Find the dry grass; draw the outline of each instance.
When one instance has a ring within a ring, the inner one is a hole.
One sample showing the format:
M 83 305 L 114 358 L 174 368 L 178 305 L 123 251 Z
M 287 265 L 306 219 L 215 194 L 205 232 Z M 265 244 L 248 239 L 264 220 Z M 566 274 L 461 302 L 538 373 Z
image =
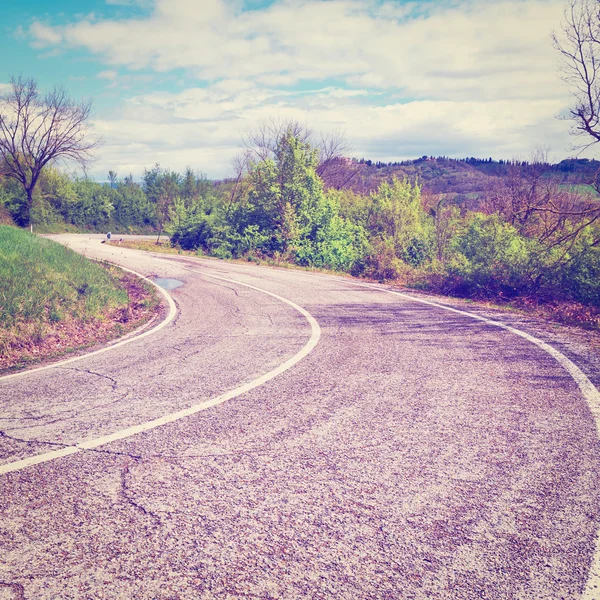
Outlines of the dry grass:
M 135 249 L 150 252 L 156 252 L 170 254 L 192 256 L 197 256 L 198 254 L 193 251 L 186 251 L 176 247 L 172 247 L 169 241 L 161 241 L 158 245 L 156 242 L 149 240 L 141 240 L 137 241 L 127 240 L 120 241 L 113 238 L 112 242 L 107 242 L 112 246 L 118 246 L 131 249 Z

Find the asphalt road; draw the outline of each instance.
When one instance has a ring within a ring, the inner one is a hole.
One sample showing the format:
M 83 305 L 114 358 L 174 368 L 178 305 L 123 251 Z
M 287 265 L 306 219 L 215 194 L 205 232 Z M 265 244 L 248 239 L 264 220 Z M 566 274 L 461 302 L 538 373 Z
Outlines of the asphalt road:
M 287 270 L 147 254 L 100 244 L 101 236 L 59 236 L 89 256 L 108 258 L 147 276 L 176 278 L 185 284 L 170 292 L 179 309 L 175 320 L 151 336 L 72 363 L 0 381 L 0 465 L 10 472 L 0 472 L 0 599 L 88 599 L 330 598 L 341 599 L 563 599 L 596 597 L 592 564 L 600 521 L 600 445 L 589 396 L 553 355 L 525 339 L 481 320 L 340 279 Z M 75 453 L 54 459 L 50 453 L 66 449 Z M 44 461 L 30 466 L 23 461 L 35 456 Z M 117 431 L 122 439 L 102 441 Z

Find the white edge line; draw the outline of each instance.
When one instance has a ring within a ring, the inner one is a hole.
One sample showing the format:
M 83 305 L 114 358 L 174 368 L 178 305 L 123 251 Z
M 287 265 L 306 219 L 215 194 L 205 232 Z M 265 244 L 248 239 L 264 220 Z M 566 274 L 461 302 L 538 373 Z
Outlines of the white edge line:
M 114 265 L 119 268 L 135 275 L 157 288 L 167 300 L 169 308 L 168 316 L 157 325 L 151 329 L 134 336 L 128 338 L 111 344 L 103 348 L 87 353 L 39 367 L 11 374 L 0 376 L 0 382 L 14 378 L 21 377 L 42 371 L 63 366 L 63 365 L 88 358 L 114 349 L 154 334 L 167 325 L 174 319 L 177 313 L 177 308 L 173 299 L 164 289 L 148 278 L 130 269 L 118 265 Z
M 582 370 L 566 356 L 552 346 L 536 337 L 504 323 L 472 313 L 420 298 L 407 294 L 368 284 L 363 284 L 355 282 L 347 282 L 351 285 L 364 287 L 399 296 L 407 300 L 424 304 L 469 317 L 503 329 L 523 338 L 542 349 L 556 360 L 569 374 L 578 386 L 586 401 L 594 419 L 598 436 L 600 436 L 600 392 Z M 600 600 L 600 529 L 596 534 L 594 554 L 581 600 Z
M 81 450 L 93 449 L 107 443 L 125 438 L 183 418 L 224 402 L 262 385 L 293 366 L 313 350 L 320 338 L 320 328 L 318 323 L 310 313 L 288 299 L 263 289 L 234 280 L 189 269 L 186 269 L 215 279 L 229 282 L 262 292 L 278 299 L 291 306 L 303 315 L 311 326 L 311 337 L 305 346 L 294 356 L 271 371 L 256 379 L 215 398 L 169 415 L 98 438 L 59 450 L 0 466 L 0 474 L 16 471 L 32 465 L 75 453 Z M 407 300 L 424 304 L 469 317 L 508 331 L 529 341 L 553 357 L 571 376 L 577 384 L 587 402 L 595 422 L 597 433 L 600 437 L 600 392 L 583 372 L 570 359 L 550 345 L 536 337 L 499 321 L 403 293 L 368 284 L 346 281 L 350 285 L 372 289 L 401 297 Z M 584 591 L 580 600 L 598 600 L 600 585 L 600 530 L 596 536 L 594 556 Z M 85 357 L 77 357 L 72 359 L 37 369 L 5 377 L 1 379 L 38 371 L 74 361 Z M 91 356 L 134 340 L 127 340 L 85 356 Z M 164 320 L 159 326 L 133 339 L 148 335 L 168 323 Z M 167 297 L 174 307 L 174 301 L 160 288 Z
M 276 294 L 255 286 L 219 276 L 206 274 L 192 269 L 187 269 L 205 276 L 242 286 L 267 294 L 289 305 L 302 315 L 308 322 L 311 328 L 311 334 L 307 343 L 293 356 L 274 369 L 247 383 L 214 398 L 181 410 L 141 424 L 129 427 L 111 434 L 80 443 L 57 450 L 34 456 L 0 466 L 0 475 L 21 470 L 27 467 L 49 461 L 85 450 L 91 450 L 103 445 L 139 434 L 178 420 L 223 403 L 260 386 L 291 368 L 309 354 L 317 346 L 321 333 L 320 326 L 314 317 L 307 311 L 290 300 Z

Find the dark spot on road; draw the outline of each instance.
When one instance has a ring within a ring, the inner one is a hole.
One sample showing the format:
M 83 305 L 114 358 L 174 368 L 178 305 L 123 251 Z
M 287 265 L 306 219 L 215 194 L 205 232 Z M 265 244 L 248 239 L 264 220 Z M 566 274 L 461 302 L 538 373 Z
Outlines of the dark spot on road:
M 175 279 L 163 278 L 157 278 L 153 280 L 156 284 L 164 289 L 169 290 L 175 289 L 185 284 L 183 282 Z

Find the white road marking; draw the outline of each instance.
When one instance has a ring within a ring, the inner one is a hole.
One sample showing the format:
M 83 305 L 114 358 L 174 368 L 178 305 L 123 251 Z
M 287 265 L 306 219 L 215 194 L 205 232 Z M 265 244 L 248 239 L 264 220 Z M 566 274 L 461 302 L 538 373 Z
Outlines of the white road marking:
M 136 426 L 131 427 L 109 435 L 54 451 L 0 466 L 0 474 L 18 471 L 27 467 L 79 452 L 96 448 L 102 445 L 138 434 L 191 415 L 234 398 L 263 384 L 289 369 L 296 364 L 312 351 L 319 341 L 321 331 L 317 321 L 309 312 L 288 299 L 263 289 L 231 279 L 185 268 L 204 276 L 232 283 L 256 290 L 276 298 L 291 306 L 303 315 L 311 325 L 311 336 L 308 342 L 298 353 L 275 369 L 250 382 L 208 401 Z M 600 392 L 577 365 L 555 348 L 538 338 L 504 323 L 462 310 L 373 285 L 347 281 L 343 281 L 351 285 L 396 295 L 409 301 L 421 303 L 475 319 L 508 331 L 529 341 L 552 356 L 572 377 L 581 391 L 589 407 L 595 422 L 598 435 L 600 436 Z M 600 600 L 600 531 L 596 535 L 595 551 L 587 581 L 580 600 Z M 100 353 L 150 334 L 167 324 L 168 319 L 155 328 L 139 336 L 89 354 L 36 369 L 0 378 L 5 379 L 51 368 Z M 169 299 L 174 306 L 172 299 L 160 288 Z M 167 263 L 165 259 L 157 259 Z
M 329 279 L 347 283 L 354 286 L 366 288 L 395 295 L 407 300 L 431 306 L 472 318 L 503 329 L 523 338 L 537 346 L 555 359 L 569 374 L 577 384 L 586 401 L 594 419 L 598 436 L 600 437 L 600 392 L 580 368 L 567 357 L 551 345 L 532 335 L 504 323 L 466 311 L 450 307 L 431 301 L 373 285 L 344 280 L 328 276 L 323 276 Z M 596 535 L 594 555 L 586 584 L 581 600 L 600 600 L 600 529 Z M 211 277 L 219 278 L 213 275 L 207 275 Z
M 154 334 L 166 326 L 175 318 L 177 311 L 175 303 L 170 295 L 162 288 L 146 277 L 132 270 L 119 266 L 122 270 L 130 272 L 156 287 L 168 301 L 169 311 L 167 317 L 157 325 L 151 329 L 142 333 L 117 342 L 101 349 L 56 362 L 43 366 L 7 375 L 0 376 L 0 381 L 3 381 L 58 367 L 93 356 L 106 352 Z
M 0 475 L 21 470 L 30 466 L 46 462 L 82 451 L 94 449 L 105 444 L 133 436 L 181 419 L 225 402 L 260 386 L 291 368 L 309 354 L 316 346 L 320 338 L 321 330 L 317 321 L 308 311 L 288 299 L 258 287 L 231 279 L 188 269 L 204 276 L 249 288 L 271 296 L 289 305 L 305 317 L 311 328 L 311 334 L 307 343 L 292 357 L 274 369 L 254 380 L 214 398 L 187 408 L 144 423 L 123 429 L 114 433 L 70 446 L 54 451 L 34 456 L 0 466 Z
M 411 301 L 417 302 L 469 317 L 506 330 L 525 339 L 545 351 L 557 361 L 569 374 L 577 384 L 586 401 L 594 419 L 598 436 L 600 437 L 600 392 L 580 368 L 562 353 L 547 343 L 525 332 L 501 322 L 472 313 L 439 304 L 435 302 L 411 296 L 411 295 L 367 284 L 362 284 L 348 281 L 351 285 L 369 288 L 398 296 Z M 586 585 L 580 600 L 600 600 L 600 531 L 596 533 L 595 550 Z

